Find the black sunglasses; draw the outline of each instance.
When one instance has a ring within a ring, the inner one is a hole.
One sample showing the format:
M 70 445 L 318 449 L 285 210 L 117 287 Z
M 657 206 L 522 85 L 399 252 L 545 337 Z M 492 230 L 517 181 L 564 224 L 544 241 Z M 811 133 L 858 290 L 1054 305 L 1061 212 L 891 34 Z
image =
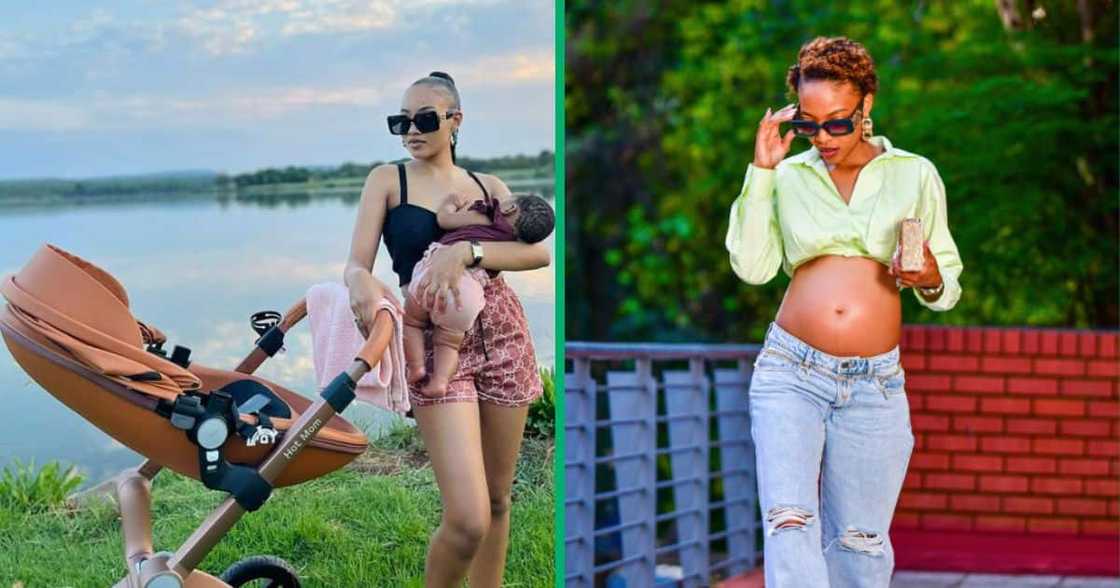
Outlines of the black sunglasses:
M 441 119 L 449 119 L 453 117 L 455 113 L 454 111 L 449 111 L 442 115 L 433 110 L 418 113 L 413 117 L 402 114 L 388 116 L 387 119 L 390 133 L 394 135 L 406 135 L 413 123 L 420 133 L 429 133 L 439 129 Z
M 796 135 L 805 138 L 815 137 L 822 127 L 830 136 L 842 136 L 850 134 L 855 131 L 857 114 L 862 110 L 863 99 L 861 95 L 858 105 L 847 118 L 836 118 L 827 120 L 822 123 L 798 118 L 800 114 L 799 107 L 790 123 Z

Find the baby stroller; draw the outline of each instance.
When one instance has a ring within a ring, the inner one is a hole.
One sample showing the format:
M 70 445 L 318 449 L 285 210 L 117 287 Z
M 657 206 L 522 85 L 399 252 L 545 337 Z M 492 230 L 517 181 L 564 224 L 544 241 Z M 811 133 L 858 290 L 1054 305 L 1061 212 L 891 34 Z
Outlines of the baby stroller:
M 367 448 L 366 435 L 338 415 L 354 398 L 355 382 L 380 361 L 393 333 L 392 317 L 385 311 L 378 312 L 370 334 L 351 366 L 332 380 L 314 401 L 251 373 L 282 347 L 285 332 L 307 315 L 303 299 L 283 315 L 270 311 L 253 315 L 253 327 L 261 335 L 252 351 L 232 372 L 192 363 L 189 349 L 176 345 L 169 355 L 163 348 L 166 336 L 132 316 L 126 291 L 111 275 L 89 262 L 50 244 L 42 246 L 18 273 L 0 283 L 0 292 L 9 304 L 0 309 L 0 334 L 19 365 L 48 392 L 106 433 L 147 458 L 139 467 L 127 469 L 104 484 L 115 495 L 121 515 L 127 576 L 114 585 L 119 588 L 235 587 L 256 580 L 271 580 L 270 586 L 295 587 L 300 583 L 292 567 L 279 558 L 260 556 L 241 560 L 217 578 L 194 568 L 243 515 L 261 508 L 275 487 L 295 484 L 327 474 L 349 463 Z M 229 494 L 175 552 L 152 552 L 151 479 L 165 467 Z

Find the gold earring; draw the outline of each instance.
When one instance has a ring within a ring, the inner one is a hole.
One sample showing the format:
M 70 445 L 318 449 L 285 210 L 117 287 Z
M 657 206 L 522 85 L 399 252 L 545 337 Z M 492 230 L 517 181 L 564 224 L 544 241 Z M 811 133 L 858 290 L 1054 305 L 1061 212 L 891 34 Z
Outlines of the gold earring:
M 869 140 L 872 138 L 873 122 L 870 117 L 865 117 L 862 122 L 862 138 L 865 140 Z

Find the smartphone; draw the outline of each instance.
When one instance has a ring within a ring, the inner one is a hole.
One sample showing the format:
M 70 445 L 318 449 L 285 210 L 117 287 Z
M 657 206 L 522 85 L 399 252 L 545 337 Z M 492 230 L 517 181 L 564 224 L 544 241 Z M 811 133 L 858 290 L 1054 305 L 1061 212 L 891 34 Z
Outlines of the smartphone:
M 900 222 L 900 261 L 902 271 L 920 271 L 924 266 L 924 234 L 922 228 L 922 222 L 920 218 L 906 218 Z

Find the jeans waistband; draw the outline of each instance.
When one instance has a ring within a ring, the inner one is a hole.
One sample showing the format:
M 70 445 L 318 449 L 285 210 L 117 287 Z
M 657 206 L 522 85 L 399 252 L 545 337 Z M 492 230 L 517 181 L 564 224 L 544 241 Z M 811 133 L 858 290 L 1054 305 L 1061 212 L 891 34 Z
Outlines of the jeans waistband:
M 782 328 L 775 322 L 771 322 L 766 333 L 764 347 L 777 346 L 799 362 L 813 365 L 820 369 L 840 375 L 887 375 L 896 371 L 900 356 L 899 349 L 897 345 L 887 352 L 871 356 L 836 356 L 817 349 Z

